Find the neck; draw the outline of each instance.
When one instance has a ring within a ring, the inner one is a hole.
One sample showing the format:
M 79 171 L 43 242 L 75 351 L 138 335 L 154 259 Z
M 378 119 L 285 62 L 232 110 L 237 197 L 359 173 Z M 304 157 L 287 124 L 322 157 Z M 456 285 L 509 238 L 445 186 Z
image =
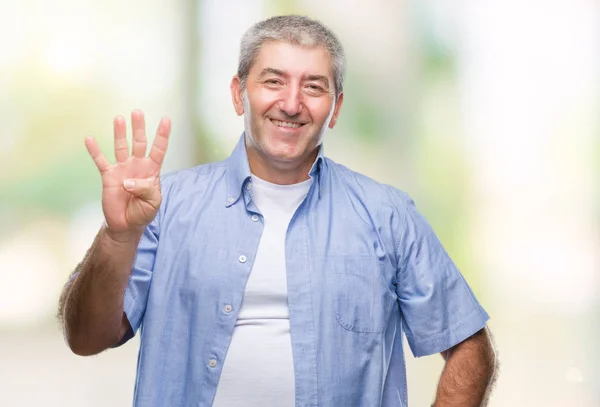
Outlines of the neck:
M 299 163 L 276 162 L 272 162 L 264 157 L 253 148 L 247 145 L 246 148 L 251 173 L 258 177 L 270 183 L 282 185 L 289 185 L 299 183 L 310 179 L 309 172 L 318 154 L 318 148 L 309 155 L 306 159 Z

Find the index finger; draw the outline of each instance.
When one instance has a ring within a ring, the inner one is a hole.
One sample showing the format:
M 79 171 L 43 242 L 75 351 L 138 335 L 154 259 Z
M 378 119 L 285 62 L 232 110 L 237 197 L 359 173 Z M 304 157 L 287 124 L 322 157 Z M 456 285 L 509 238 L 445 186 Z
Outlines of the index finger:
M 156 163 L 159 167 L 162 165 L 163 161 L 168 145 L 169 138 L 171 127 L 171 120 L 167 117 L 163 117 L 160 122 L 158 126 L 157 132 L 149 155 L 151 160 Z

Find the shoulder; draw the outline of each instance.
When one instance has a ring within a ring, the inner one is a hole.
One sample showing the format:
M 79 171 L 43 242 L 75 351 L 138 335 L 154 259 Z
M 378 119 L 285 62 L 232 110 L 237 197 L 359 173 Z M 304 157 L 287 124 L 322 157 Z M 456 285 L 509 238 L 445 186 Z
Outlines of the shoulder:
M 372 178 L 348 168 L 327 158 L 328 178 L 331 183 L 330 190 L 336 196 L 335 201 L 344 200 L 350 203 L 358 213 L 363 214 L 365 222 L 375 228 L 377 232 L 390 245 L 385 245 L 394 259 L 398 259 L 398 248 L 401 244 L 408 219 L 416 209 L 413 201 L 408 193 L 396 187 L 376 181 Z
M 224 161 L 219 161 L 200 165 L 166 173 L 161 176 L 161 187 L 164 195 L 168 196 L 179 191 L 201 188 L 213 182 L 218 182 L 222 177 L 225 171 L 225 165 Z
M 371 208 L 376 210 L 391 209 L 399 213 L 405 213 L 408 207 L 414 204 L 408 193 L 396 187 L 376 181 L 372 178 L 351 169 L 328 158 L 325 158 L 326 163 L 332 184 L 332 188 L 342 188 L 359 199 L 362 203 Z
M 206 193 L 206 191 L 214 191 L 220 184 L 224 184 L 223 180 L 225 172 L 225 163 L 222 161 L 209 163 L 166 173 L 161 176 L 161 184 L 162 200 L 160 212 L 164 216 L 168 213 L 172 213 L 168 208 L 175 208 L 187 205 L 193 202 L 196 205 L 206 204 L 206 198 L 211 195 Z

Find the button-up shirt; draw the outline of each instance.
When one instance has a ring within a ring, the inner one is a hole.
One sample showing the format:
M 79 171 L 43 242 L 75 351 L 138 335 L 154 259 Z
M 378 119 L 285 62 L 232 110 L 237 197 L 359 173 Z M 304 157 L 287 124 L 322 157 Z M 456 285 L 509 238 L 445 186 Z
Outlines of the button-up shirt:
M 444 351 L 482 329 L 489 318 L 431 228 L 406 193 L 352 171 L 324 156 L 322 146 L 309 174 L 313 181 L 306 197 L 297 209 L 288 226 L 285 249 L 290 327 L 294 368 L 296 406 L 365 406 L 408 406 L 403 340 L 405 334 L 412 353 L 417 357 Z M 263 228 L 263 218 L 252 198 L 251 176 L 243 134 L 232 155 L 225 160 L 167 174 L 161 180 L 163 200 L 158 213 L 143 235 L 125 294 L 125 312 L 134 333 L 142 331 L 134 399 L 134 406 L 211 406 Z

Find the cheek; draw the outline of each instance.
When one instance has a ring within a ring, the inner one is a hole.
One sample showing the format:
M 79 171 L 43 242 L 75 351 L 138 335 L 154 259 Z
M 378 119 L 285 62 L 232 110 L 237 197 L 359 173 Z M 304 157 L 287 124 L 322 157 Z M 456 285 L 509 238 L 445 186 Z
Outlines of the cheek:
M 323 124 L 326 120 L 330 119 L 334 110 L 335 106 L 333 103 L 315 103 L 310 109 L 311 115 L 315 123 L 319 124 L 319 125 Z
M 266 90 L 256 90 L 253 95 L 252 100 L 250 103 L 253 116 L 259 117 L 263 116 L 270 110 L 275 108 L 275 105 L 278 99 L 277 93 L 272 91 Z

